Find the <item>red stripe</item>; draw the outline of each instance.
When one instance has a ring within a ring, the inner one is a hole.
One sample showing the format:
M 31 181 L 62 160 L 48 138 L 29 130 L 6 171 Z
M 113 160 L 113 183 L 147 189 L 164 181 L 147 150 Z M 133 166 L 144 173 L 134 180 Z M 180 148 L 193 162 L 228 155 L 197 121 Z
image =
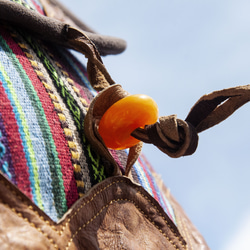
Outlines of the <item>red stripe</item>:
M 71 154 L 58 116 L 55 110 L 54 111 L 54 106 L 45 88 L 37 76 L 29 61 L 26 57 L 24 53 L 19 46 L 15 43 L 11 37 L 10 37 L 5 33 L 2 35 L 7 42 L 9 46 L 13 51 L 26 72 L 40 100 L 47 120 L 49 125 L 56 148 L 60 162 L 63 177 L 65 193 L 67 202 L 67 206 L 69 207 L 78 199 L 78 195 L 77 188 L 74 176 L 74 169 L 71 160 Z
M 19 132 L 19 128 L 16 122 L 15 113 L 14 115 L 13 109 L 1 81 L 0 82 L 0 112 L 2 115 L 3 122 L 5 127 L 9 145 L 13 166 L 15 170 L 15 174 L 17 185 L 20 190 L 25 193 L 25 195 L 32 199 L 32 197 L 29 178 L 29 174 L 27 165 L 27 161 L 23 149 L 22 141 Z
M 153 184 L 151 180 L 151 178 L 148 174 L 147 170 L 145 166 L 141 160 L 139 156 L 138 160 L 143 169 L 147 179 L 150 185 L 151 189 L 153 193 L 153 197 L 159 202 L 157 194 L 155 191 L 154 185 Z
M 32 2 L 36 8 L 39 13 L 43 15 L 44 15 L 44 12 L 41 8 L 36 2 L 32 0 Z
M 155 174 L 155 170 L 154 169 L 147 159 L 144 154 L 141 154 L 140 156 L 143 161 L 144 161 L 147 166 L 149 170 L 152 174 L 152 176 L 154 172 Z M 164 196 L 166 195 L 162 192 L 161 192 L 159 187 L 158 186 L 159 190 L 159 195 L 161 195 L 161 197 L 163 199 L 161 199 L 163 202 L 167 211 L 167 213 L 173 222 L 173 218 L 172 215 L 169 210 L 168 206 L 165 201 L 164 197 L 162 197 L 163 196 Z M 160 197 L 156 196 L 158 197 L 157 199 L 159 203 L 159 201 Z M 166 199 L 168 198 L 166 197 L 165 197 Z M 157 185 L 156 182 L 155 184 Z
M 110 152 L 116 162 L 120 168 L 123 173 L 124 173 L 124 167 L 121 162 L 119 158 L 119 156 L 117 152 L 115 150 L 109 149 Z

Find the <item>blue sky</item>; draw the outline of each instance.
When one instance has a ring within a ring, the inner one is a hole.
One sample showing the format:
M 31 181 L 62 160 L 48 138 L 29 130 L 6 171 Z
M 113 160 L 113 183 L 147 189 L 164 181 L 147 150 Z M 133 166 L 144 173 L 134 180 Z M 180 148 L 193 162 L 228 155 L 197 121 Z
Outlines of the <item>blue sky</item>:
M 100 33 L 124 38 L 128 44 L 128 48 L 122 55 L 105 57 L 104 62 L 114 80 L 132 94 L 140 93 L 149 95 L 158 103 L 160 115 L 167 115 L 176 114 L 179 118 L 184 119 L 192 106 L 202 95 L 221 89 L 250 83 L 250 2 L 245 0 L 197 1 L 187 0 L 137 1 L 93 0 L 89 1 L 77 0 L 66 1 L 62 0 L 78 17 Z M 200 134 L 199 145 L 194 155 L 173 160 L 152 146 L 144 145 L 144 152 L 153 166 L 162 177 L 165 183 L 182 206 L 192 221 L 204 236 L 211 249 L 220 250 L 247 249 L 247 244 L 249 250 L 250 218 L 250 199 L 248 193 L 250 186 L 249 178 L 250 174 L 249 162 L 250 152 L 250 121 L 249 116 L 250 104 L 247 104 L 222 123 Z

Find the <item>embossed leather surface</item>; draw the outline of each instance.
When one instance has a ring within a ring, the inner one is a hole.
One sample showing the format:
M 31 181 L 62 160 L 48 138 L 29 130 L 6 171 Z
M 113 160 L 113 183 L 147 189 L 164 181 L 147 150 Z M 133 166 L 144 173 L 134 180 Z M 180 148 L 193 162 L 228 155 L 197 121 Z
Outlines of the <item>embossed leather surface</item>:
M 115 177 L 109 178 L 94 187 L 85 197 L 80 199 L 68 212 L 59 223 L 55 223 L 38 208 L 12 184 L 2 175 L 0 175 L 0 239 L 1 249 L 174 249 L 187 249 L 186 244 L 176 227 L 156 201 L 140 186 L 133 183 L 127 177 Z

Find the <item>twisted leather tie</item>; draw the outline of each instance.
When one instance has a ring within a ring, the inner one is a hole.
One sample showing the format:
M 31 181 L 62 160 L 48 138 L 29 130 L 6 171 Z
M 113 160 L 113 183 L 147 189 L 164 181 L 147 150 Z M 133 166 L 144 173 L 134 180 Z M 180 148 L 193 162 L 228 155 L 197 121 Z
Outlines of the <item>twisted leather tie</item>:
M 219 123 L 224 120 L 240 107 L 250 100 L 250 85 L 246 85 L 213 92 L 200 98 L 190 111 L 185 121 L 177 119 L 176 115 L 167 116 L 159 118 L 159 122 L 149 126 L 147 126 L 143 129 L 139 128 L 132 132 L 132 136 L 146 143 L 151 143 L 158 147 L 162 151 L 171 157 L 175 158 L 187 155 L 190 155 L 194 153 L 198 145 L 198 133 L 199 133 Z

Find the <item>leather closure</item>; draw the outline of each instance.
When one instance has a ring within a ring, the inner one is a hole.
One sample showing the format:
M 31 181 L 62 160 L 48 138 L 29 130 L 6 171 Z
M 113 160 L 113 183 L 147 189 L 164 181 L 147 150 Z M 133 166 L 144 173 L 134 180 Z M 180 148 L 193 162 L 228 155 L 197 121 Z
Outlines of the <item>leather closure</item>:
M 123 98 L 129 95 L 129 93 L 122 89 L 121 85 L 115 84 L 100 92 L 92 101 L 89 107 L 84 123 L 84 129 L 86 136 L 90 142 L 97 152 L 109 161 L 112 165 L 114 169 L 112 175 L 119 175 L 121 174 L 118 166 L 102 139 L 98 131 L 98 127 L 100 119 L 104 114 L 114 103 Z M 126 165 L 125 175 L 128 176 L 133 165 L 138 158 L 142 148 L 142 142 L 139 142 L 138 144 L 130 148 Z M 110 169 L 107 168 L 111 166 L 106 166 L 106 171 L 110 172 Z
M 92 188 L 88 194 L 77 201 L 73 206 L 58 223 L 53 222 L 46 214 L 37 207 L 23 194 L 1 174 L 0 179 L 0 241 L 1 249 L 112 249 L 187 249 L 186 243 L 180 234 L 176 226 L 165 213 L 158 203 L 140 186 L 134 183 L 128 178 L 122 176 L 109 178 Z

